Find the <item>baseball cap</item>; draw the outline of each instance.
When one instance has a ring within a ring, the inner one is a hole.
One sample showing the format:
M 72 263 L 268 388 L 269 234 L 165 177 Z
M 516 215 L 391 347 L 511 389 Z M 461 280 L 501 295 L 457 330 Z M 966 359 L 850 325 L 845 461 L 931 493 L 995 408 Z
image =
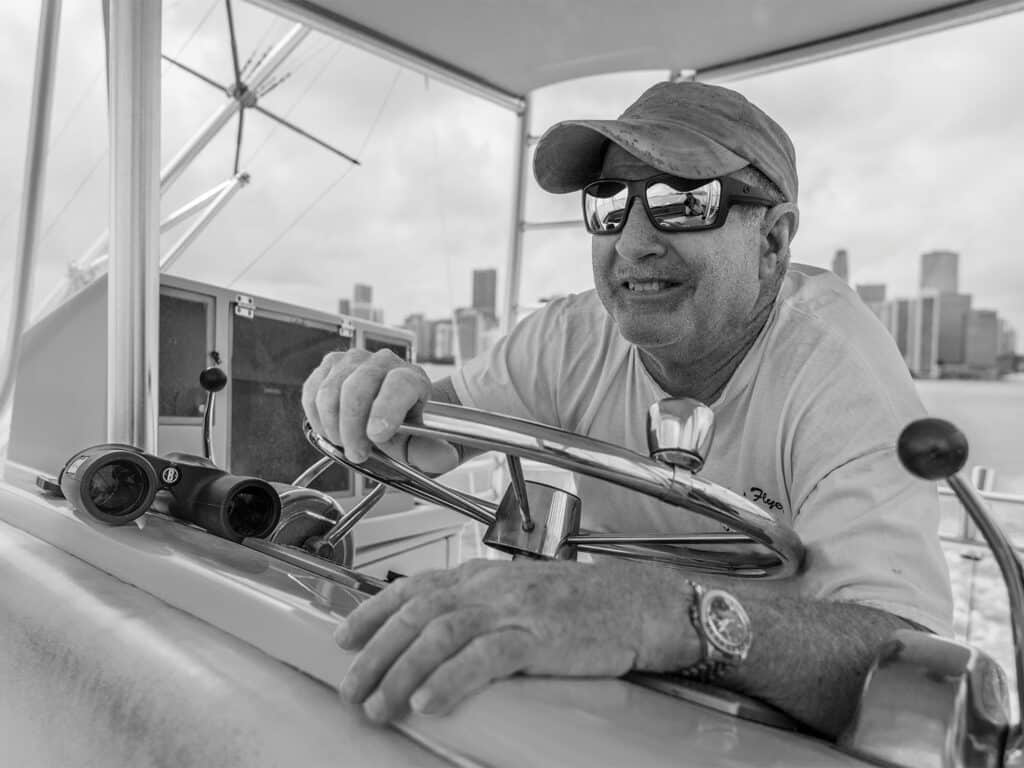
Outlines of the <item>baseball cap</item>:
M 770 117 L 738 92 L 719 86 L 691 81 L 658 83 L 648 89 L 615 120 L 573 120 L 557 123 L 544 133 L 537 145 L 533 162 L 535 177 L 542 188 L 553 193 L 573 192 L 599 178 L 606 147 L 610 141 L 659 171 L 694 180 L 712 179 L 733 173 L 749 165 L 758 169 L 777 185 L 789 202 L 796 202 L 798 189 L 794 147 L 786 132 Z

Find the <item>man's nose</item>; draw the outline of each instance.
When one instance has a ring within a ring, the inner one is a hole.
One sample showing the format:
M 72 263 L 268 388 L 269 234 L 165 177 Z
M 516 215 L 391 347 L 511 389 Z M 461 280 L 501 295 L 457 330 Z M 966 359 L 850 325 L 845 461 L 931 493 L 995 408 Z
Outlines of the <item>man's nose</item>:
M 623 228 L 616 242 L 615 248 L 616 252 L 620 257 L 633 260 L 639 260 L 649 257 L 662 256 L 665 252 L 665 247 L 661 240 L 659 232 L 650 220 L 640 199 L 634 198 L 631 202 Z

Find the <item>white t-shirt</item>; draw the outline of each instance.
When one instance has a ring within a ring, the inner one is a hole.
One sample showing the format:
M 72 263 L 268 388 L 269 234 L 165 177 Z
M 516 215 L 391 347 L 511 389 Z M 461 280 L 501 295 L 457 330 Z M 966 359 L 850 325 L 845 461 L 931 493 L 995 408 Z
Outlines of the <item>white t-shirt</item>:
M 946 635 L 952 635 L 952 600 L 948 570 L 938 537 L 939 513 L 936 486 L 911 477 L 895 457 L 895 442 L 902 428 L 925 414 L 905 364 L 885 328 L 844 282 L 828 271 L 794 263 L 790 268 L 767 324 L 717 400 L 709 404 L 715 415 L 715 436 L 701 476 L 736 491 L 792 525 L 806 547 L 805 566 L 795 579 L 797 592 L 811 598 L 858 603 L 882 609 Z M 533 420 L 607 441 L 647 456 L 646 413 L 652 402 L 667 397 L 642 364 L 637 349 L 621 337 L 594 290 L 553 301 L 523 321 L 486 354 L 471 361 L 452 377 L 462 405 Z M 583 502 L 582 527 L 597 531 L 681 533 L 721 530 L 719 525 L 695 514 L 605 482 L 580 475 L 576 485 Z

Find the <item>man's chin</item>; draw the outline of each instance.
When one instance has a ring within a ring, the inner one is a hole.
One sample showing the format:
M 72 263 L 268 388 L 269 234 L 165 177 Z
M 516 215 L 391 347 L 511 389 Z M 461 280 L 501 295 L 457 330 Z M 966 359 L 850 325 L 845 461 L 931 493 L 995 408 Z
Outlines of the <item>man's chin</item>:
M 655 354 L 677 346 L 684 341 L 680 336 L 679 329 L 662 326 L 632 322 L 616 323 L 620 334 L 628 343 Z

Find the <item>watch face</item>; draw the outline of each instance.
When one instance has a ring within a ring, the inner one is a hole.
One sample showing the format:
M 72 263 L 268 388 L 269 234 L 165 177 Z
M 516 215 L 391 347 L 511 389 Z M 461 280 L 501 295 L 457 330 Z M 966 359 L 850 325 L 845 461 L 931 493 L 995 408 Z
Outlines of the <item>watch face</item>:
M 750 647 L 752 636 L 749 618 L 739 601 L 730 594 L 721 590 L 709 590 L 702 601 L 701 612 L 702 625 L 705 629 L 709 643 L 718 650 L 731 658 L 744 659 Z

